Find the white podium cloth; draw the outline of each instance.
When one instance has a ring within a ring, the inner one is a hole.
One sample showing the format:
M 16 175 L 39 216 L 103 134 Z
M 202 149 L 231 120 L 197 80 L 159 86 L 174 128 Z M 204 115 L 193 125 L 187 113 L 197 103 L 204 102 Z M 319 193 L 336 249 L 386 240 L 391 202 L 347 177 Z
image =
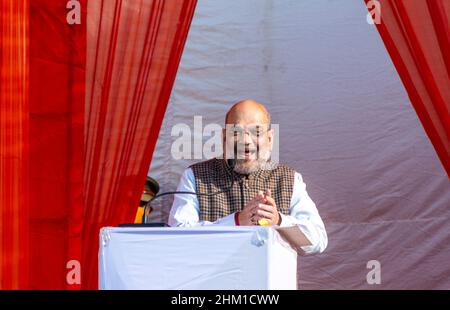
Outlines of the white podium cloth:
M 279 234 L 275 229 L 266 227 L 222 227 L 206 226 L 195 228 L 122 228 L 104 227 L 100 233 L 99 264 L 99 289 L 165 289 L 169 290 L 214 289 L 226 290 L 241 289 L 297 289 L 297 253 Z

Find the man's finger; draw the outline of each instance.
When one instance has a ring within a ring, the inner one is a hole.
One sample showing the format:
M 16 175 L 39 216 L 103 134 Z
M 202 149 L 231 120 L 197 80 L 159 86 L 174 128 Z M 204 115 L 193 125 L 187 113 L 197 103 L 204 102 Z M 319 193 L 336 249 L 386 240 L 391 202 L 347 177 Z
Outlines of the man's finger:
M 265 196 L 263 192 L 261 191 L 259 191 L 257 195 L 256 195 L 254 199 L 259 202 L 263 202 L 265 200 Z
M 274 206 L 266 204 L 260 204 L 262 203 L 258 204 L 257 209 L 260 210 L 261 210 L 272 213 L 272 214 L 276 212 L 278 212 L 276 208 Z
M 266 196 L 266 198 L 265 196 L 266 204 L 271 205 L 271 206 L 276 207 L 276 203 L 275 200 L 271 197 L 270 196 Z
M 257 222 L 258 221 L 262 219 L 267 219 L 265 217 L 258 215 L 256 215 L 252 217 L 252 220 Z
M 254 207 L 250 209 L 250 213 L 252 217 L 253 216 L 257 214 L 258 208 L 258 204 L 254 204 L 256 205 Z
M 262 217 L 256 214 L 252 216 L 251 219 L 256 220 L 256 221 L 262 218 Z
M 260 209 L 260 210 L 257 211 L 256 215 L 269 219 L 273 219 L 274 218 L 274 214 L 270 212 L 265 211 Z
M 244 206 L 244 209 L 252 209 L 258 206 L 259 202 L 260 201 L 258 201 L 254 199 L 253 199 Z
M 248 202 L 246 206 L 253 205 L 257 205 L 257 204 L 265 201 L 265 197 L 262 191 L 258 191 L 260 192 L 254 196 L 253 199 Z

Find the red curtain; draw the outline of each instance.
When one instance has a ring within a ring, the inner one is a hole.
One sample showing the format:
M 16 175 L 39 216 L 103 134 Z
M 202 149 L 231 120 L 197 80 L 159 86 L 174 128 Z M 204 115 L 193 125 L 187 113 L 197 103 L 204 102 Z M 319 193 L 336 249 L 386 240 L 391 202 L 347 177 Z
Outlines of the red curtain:
M 196 3 L 196 0 L 171 1 L 162 0 L 148 1 L 128 1 L 114 0 L 88 1 L 88 22 L 87 75 L 86 104 L 85 167 L 84 180 L 85 204 L 83 240 L 84 248 L 83 279 L 82 288 L 97 288 L 97 268 L 98 232 L 101 227 L 126 222 L 132 223 L 138 206 L 153 152 L 162 122 Z
M 0 5 L 0 289 L 14 289 L 26 287 L 28 283 L 28 267 L 29 258 L 28 243 L 29 227 L 28 223 L 29 191 L 28 183 L 23 181 L 28 178 L 28 169 L 30 157 L 29 150 L 29 115 L 28 88 L 29 78 L 28 45 L 29 35 L 28 0 L 1 0 Z
M 413 106 L 450 179 L 450 28 L 450 0 L 378 0 L 381 6 L 380 11 L 381 22 L 376 26 L 404 85 Z M 375 2 L 366 0 L 369 11 L 375 14 Z
M 3 289 L 19 288 L 60 289 L 97 288 L 97 261 L 99 228 L 133 220 L 176 73 L 196 2 L 192 0 L 169 1 L 159 0 L 92 0 L 70 1 L 80 3 L 81 24 L 68 25 L 66 18 L 69 11 L 66 0 L 1 0 L 0 34 L 1 60 L 0 107 L 0 284 Z M 81 285 L 67 281 L 66 277 L 75 265 L 66 266 L 69 261 L 81 262 Z
M 66 20 L 66 1 L 32 0 L 30 4 L 30 98 L 29 102 L 30 128 L 30 168 L 28 178 L 22 181 L 29 181 L 30 187 L 29 195 L 30 201 L 29 221 L 30 225 L 30 289 L 45 288 L 51 289 L 78 288 L 77 284 L 71 284 L 66 281 L 66 264 L 72 260 L 81 261 L 81 240 L 83 205 L 82 197 L 84 113 L 86 46 L 86 22 L 79 25 L 69 25 Z M 86 1 L 81 1 L 81 21 L 86 19 Z

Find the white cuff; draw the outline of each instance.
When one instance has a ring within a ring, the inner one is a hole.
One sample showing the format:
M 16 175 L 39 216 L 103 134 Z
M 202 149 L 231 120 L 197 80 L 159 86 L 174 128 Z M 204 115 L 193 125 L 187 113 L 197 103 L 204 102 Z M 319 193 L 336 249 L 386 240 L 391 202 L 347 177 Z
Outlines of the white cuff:
M 233 213 L 229 215 L 221 218 L 215 221 L 214 224 L 222 226 L 236 226 L 235 223 L 235 213 Z

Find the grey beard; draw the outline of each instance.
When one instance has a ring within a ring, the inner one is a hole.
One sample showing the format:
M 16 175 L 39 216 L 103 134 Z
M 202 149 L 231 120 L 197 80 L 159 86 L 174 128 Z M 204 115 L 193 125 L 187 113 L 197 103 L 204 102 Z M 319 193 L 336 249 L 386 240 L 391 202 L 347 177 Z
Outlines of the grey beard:
M 234 171 L 240 174 L 247 174 L 245 175 L 251 174 L 260 170 L 273 170 L 277 168 L 277 164 L 273 162 L 268 159 L 262 158 L 250 163 L 245 162 L 245 160 L 241 159 L 237 159 L 234 167 Z

